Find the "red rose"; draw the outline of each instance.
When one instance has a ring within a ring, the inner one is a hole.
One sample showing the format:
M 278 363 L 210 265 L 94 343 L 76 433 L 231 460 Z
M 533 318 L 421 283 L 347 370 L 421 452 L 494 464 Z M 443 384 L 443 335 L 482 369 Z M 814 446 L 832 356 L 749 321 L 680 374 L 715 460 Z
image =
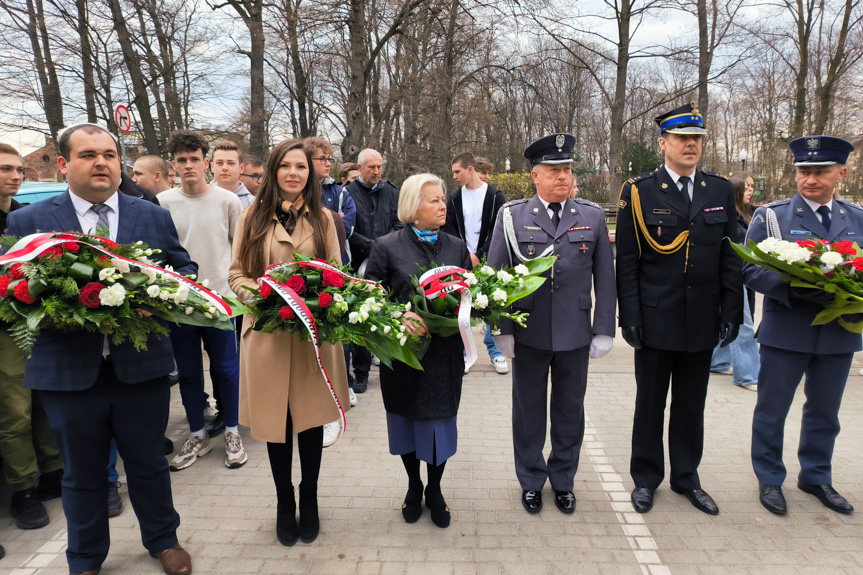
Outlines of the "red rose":
M 63 252 L 62 248 L 56 246 L 51 248 L 50 248 L 43 252 L 39 257 L 47 257 L 52 260 L 58 257 L 62 256 Z
M 295 318 L 296 316 L 293 310 L 289 306 L 285 306 L 279 309 L 279 314 L 280 318 L 285 321 L 290 320 Z
M 75 253 L 79 252 L 79 246 L 77 243 L 73 242 L 67 242 L 63 244 L 63 248 L 64 248 L 66 252 Z
M 8 275 L 0 276 L 0 298 L 5 298 L 8 294 L 8 289 L 10 282 L 12 278 Z
M 863 272 L 863 257 L 857 257 L 852 260 L 852 265 L 857 272 Z M 2 290 L 2 286 L 0 286 L 0 293 Z M 2 282 L 2 278 L 0 278 L 0 282 Z
M 266 283 L 262 283 L 260 289 L 260 296 L 265 299 L 269 297 L 272 291 L 272 289 L 270 285 Z
M 323 287 L 344 287 L 345 283 L 344 277 L 340 274 L 326 269 L 323 273 Z
M 27 304 L 32 304 L 37 300 L 30 295 L 28 285 L 26 281 L 20 281 L 15 285 L 14 292 L 14 296 L 20 301 Z
M 325 292 L 324 292 L 319 295 L 318 299 L 318 303 L 321 308 L 325 308 L 329 307 L 332 303 L 333 299 L 331 295 Z
M 85 285 L 80 294 L 78 299 L 81 304 L 88 308 L 96 308 L 100 307 L 101 303 L 99 296 L 99 293 L 107 287 L 102 284 L 95 282 L 90 282 Z
M 286 287 L 293 289 L 298 295 L 302 295 L 305 290 L 305 282 L 302 277 L 297 275 L 293 275 L 285 283 Z
M 24 275 L 21 269 L 23 263 L 16 263 L 9 269 L 10 275 L 12 279 L 23 279 Z
M 118 247 L 119 244 L 116 243 L 109 239 L 105 239 L 103 238 L 99 240 L 101 244 L 105 247 L 113 249 L 114 248 Z
M 834 245 L 834 250 L 838 252 L 841 255 L 856 255 L 856 251 L 853 246 L 853 242 L 845 240 L 847 241 L 841 241 L 835 244 Z
M 99 256 L 99 260 L 102 261 L 108 261 L 110 258 L 106 255 L 103 254 Z

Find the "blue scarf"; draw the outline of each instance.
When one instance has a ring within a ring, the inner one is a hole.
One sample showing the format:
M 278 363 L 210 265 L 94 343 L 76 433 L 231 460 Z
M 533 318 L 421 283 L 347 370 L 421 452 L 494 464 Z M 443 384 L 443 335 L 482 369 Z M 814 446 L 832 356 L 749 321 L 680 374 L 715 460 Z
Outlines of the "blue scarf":
M 430 230 L 422 231 L 418 229 L 412 224 L 410 224 L 410 227 L 415 233 L 419 239 L 421 241 L 433 244 L 436 243 L 438 235 L 438 230 Z

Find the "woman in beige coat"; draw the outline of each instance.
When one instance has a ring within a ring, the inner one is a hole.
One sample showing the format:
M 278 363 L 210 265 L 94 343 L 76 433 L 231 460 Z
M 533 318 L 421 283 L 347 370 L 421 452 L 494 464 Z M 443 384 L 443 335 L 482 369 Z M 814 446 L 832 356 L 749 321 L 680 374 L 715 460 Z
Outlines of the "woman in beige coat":
M 250 426 L 253 438 L 266 441 L 278 499 L 276 533 L 282 545 L 293 545 L 299 537 L 308 544 L 318 536 L 317 485 L 322 453 L 323 425 L 340 416 L 316 360 L 313 345 L 294 334 L 280 333 L 265 334 L 253 330 L 253 316 L 247 316 L 241 331 L 240 393 L 239 419 L 241 424 Z M 318 184 L 311 169 L 311 154 L 305 150 L 301 140 L 288 140 L 275 147 L 268 158 L 264 178 L 254 203 L 242 213 L 238 221 L 229 276 L 230 288 L 243 300 L 252 296 L 244 287 L 257 288 L 256 281 L 270 264 L 291 261 L 294 253 L 309 255 L 338 265 L 340 258 L 337 236 L 331 213 L 322 207 Z M 322 344 L 320 351 L 324 365 L 344 409 L 349 410 L 345 363 L 341 345 Z M 296 502 L 291 478 L 292 434 L 296 434 L 303 480 L 299 487 L 299 525 L 296 518 Z

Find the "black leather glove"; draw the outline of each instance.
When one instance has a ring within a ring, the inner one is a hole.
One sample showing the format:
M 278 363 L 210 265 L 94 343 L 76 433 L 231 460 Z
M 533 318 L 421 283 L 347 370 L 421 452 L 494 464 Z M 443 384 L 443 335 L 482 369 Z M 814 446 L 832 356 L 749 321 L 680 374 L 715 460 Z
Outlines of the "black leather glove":
M 738 337 L 740 325 L 735 323 L 725 322 L 720 324 L 720 332 L 721 348 L 725 348 L 730 344 Z
M 644 345 L 644 335 L 642 326 L 621 327 L 623 338 L 628 344 L 635 349 L 642 349 Z
M 833 303 L 835 299 L 835 295 L 818 289 L 794 287 L 789 287 L 789 296 L 794 299 L 812 302 L 822 306 L 827 306 Z

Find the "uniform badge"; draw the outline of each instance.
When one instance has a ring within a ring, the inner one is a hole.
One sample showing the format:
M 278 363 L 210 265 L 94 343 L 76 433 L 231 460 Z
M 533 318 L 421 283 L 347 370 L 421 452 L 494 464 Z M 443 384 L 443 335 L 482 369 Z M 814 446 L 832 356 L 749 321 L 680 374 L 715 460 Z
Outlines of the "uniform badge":
M 701 181 L 701 185 L 702 187 L 706 187 L 706 183 L 705 181 Z
M 541 231 L 542 229 L 541 227 L 537 226 L 524 226 L 524 228 L 523 229 L 527 231 Z
M 662 183 L 661 188 L 663 189 L 667 189 L 668 187 L 667 183 Z
M 583 243 L 581 247 L 578 249 L 584 254 L 588 251 L 588 247 Z
M 563 134 L 558 134 L 556 137 L 555 143 L 558 150 L 560 152 L 565 143 L 565 135 Z
M 574 208 L 572 208 L 570 209 L 571 213 L 575 213 L 578 211 Z
M 720 206 L 716 207 L 706 208 L 702 211 L 706 212 L 723 211 L 724 209 L 724 207 Z
M 811 235 L 811 232 L 810 232 L 806 230 L 790 230 L 790 234 L 793 235 Z
M 535 247 L 533 244 L 529 244 L 527 248 L 527 254 L 530 255 L 534 255 L 536 250 L 535 251 Z
M 805 139 L 807 150 L 818 150 L 820 147 L 820 138 L 816 137 L 810 137 Z
M 537 208 L 533 208 L 533 213 L 538 213 L 539 209 Z
M 670 215 L 672 210 L 668 209 L 653 209 L 653 214 Z
M 801 208 L 797 208 L 796 211 L 796 213 L 803 213 L 804 210 Z
M 619 209 L 623 209 L 626 207 L 627 203 L 625 200 L 621 199 L 620 199 L 618 203 L 618 207 Z
M 842 209 L 840 209 L 840 214 L 843 215 L 845 214 L 845 211 Z

